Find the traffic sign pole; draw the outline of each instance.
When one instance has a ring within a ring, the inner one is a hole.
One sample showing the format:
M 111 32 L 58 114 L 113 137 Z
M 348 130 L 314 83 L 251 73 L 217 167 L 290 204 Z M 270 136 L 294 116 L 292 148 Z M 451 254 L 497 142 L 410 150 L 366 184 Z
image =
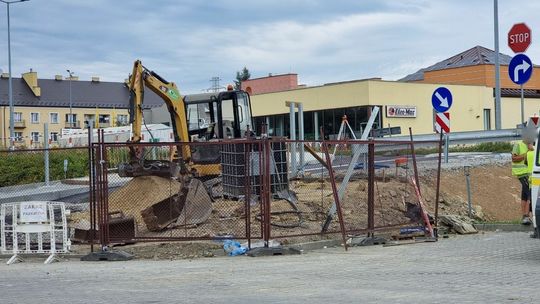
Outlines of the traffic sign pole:
M 525 122 L 524 117 L 524 95 L 523 84 L 520 85 L 521 101 L 521 122 L 523 123 Z

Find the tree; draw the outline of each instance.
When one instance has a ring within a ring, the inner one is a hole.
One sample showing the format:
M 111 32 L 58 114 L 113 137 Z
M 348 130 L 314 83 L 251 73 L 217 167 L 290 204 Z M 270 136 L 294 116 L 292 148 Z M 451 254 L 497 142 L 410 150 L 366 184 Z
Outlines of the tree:
M 240 90 L 241 88 L 241 83 L 244 81 L 248 80 L 250 77 L 251 76 L 249 70 L 245 67 L 241 70 L 243 71 L 237 71 L 236 76 L 235 84 L 235 88 L 236 90 Z

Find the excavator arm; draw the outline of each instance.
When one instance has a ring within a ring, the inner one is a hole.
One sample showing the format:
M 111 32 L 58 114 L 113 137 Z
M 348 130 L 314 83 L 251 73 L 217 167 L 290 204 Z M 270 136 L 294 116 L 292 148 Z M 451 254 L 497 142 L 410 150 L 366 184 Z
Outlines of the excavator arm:
M 141 141 L 142 133 L 141 135 L 143 115 L 142 106 L 144 99 L 144 88 L 147 87 L 164 100 L 165 103 L 171 116 L 171 120 L 174 137 L 174 142 L 188 142 L 189 138 L 187 126 L 187 120 L 184 102 L 175 83 L 167 81 L 156 73 L 145 68 L 139 59 L 134 63 L 132 76 L 130 78 L 129 83 L 131 118 L 133 138 L 131 142 L 136 143 Z M 190 159 L 191 155 L 188 145 L 184 145 L 183 147 L 179 147 L 177 151 L 181 151 L 180 155 L 174 158 L 180 158 L 187 162 Z
M 171 116 L 172 128 L 175 142 L 188 142 L 189 140 L 185 108 L 184 102 L 175 83 L 166 81 L 156 73 L 145 68 L 139 59 L 134 64 L 132 73 L 128 81 L 129 95 L 130 122 L 132 126 L 132 137 L 129 143 L 139 143 L 142 139 L 143 110 L 144 94 L 145 87 L 147 87 L 163 99 Z M 162 175 L 176 175 L 174 172 L 178 165 L 181 173 L 187 173 L 187 165 L 191 158 L 191 152 L 188 145 L 179 145 L 173 155 L 173 162 L 145 160 L 143 154 L 142 147 L 130 146 L 130 164 L 122 164 L 120 172 L 121 176 Z

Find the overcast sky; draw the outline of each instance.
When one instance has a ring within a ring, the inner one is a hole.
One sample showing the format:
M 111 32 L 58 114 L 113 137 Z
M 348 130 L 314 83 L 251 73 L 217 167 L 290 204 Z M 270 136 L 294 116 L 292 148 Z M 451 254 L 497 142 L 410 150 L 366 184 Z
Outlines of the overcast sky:
M 373 77 L 395 80 L 477 45 L 494 49 L 493 0 L 282 0 L 60 0 L 32 0 L 10 5 L 12 64 L 13 75 L 17 77 L 31 68 L 38 73 L 39 78 L 53 78 L 55 74 L 67 75 L 66 69 L 72 69 L 83 81 L 99 75 L 103 81 L 122 81 L 130 74 L 134 59 L 141 59 L 146 67 L 155 71 L 168 80 L 176 82 L 182 93 L 197 93 L 211 87 L 211 77 L 220 76 L 222 86 L 233 82 L 237 71 L 246 66 L 254 79 L 268 74 L 297 73 L 301 84 L 313 85 Z M 533 29 L 533 42 L 527 53 L 533 61 L 540 60 L 540 41 L 535 34 L 540 32 L 540 0 L 499 0 L 499 31 L 501 52 L 514 55 L 507 45 L 507 33 L 513 23 L 526 22 Z M 0 68 L 8 72 L 6 4 L 0 3 Z

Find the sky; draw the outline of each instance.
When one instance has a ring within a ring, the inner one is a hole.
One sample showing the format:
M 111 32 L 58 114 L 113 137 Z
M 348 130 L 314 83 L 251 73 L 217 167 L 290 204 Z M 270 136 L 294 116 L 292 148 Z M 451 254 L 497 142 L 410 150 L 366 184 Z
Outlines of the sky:
M 396 80 L 479 44 L 494 50 L 494 33 L 493 0 L 205 0 L 31 0 L 10 5 L 12 69 L 15 78 L 33 68 L 40 78 L 53 79 L 56 74 L 67 76 L 68 68 L 83 80 L 90 80 L 92 76 L 99 76 L 102 81 L 122 82 L 127 78 L 136 59 L 141 59 L 144 66 L 178 85 L 183 94 L 201 93 L 211 88 L 211 77 L 219 77 L 222 86 L 233 83 L 237 72 L 247 67 L 253 79 L 271 74 L 297 73 L 300 84 L 311 86 L 327 83 L 377 77 L 387 80 Z M 540 27 L 540 0 L 499 0 L 499 43 L 502 54 L 514 55 L 507 45 L 507 34 L 514 23 L 525 22 L 532 30 L 532 43 L 526 53 L 533 61 L 540 60 L 540 40 L 535 35 Z M 0 69 L 8 72 L 7 20 L 6 5 L 0 2 Z

